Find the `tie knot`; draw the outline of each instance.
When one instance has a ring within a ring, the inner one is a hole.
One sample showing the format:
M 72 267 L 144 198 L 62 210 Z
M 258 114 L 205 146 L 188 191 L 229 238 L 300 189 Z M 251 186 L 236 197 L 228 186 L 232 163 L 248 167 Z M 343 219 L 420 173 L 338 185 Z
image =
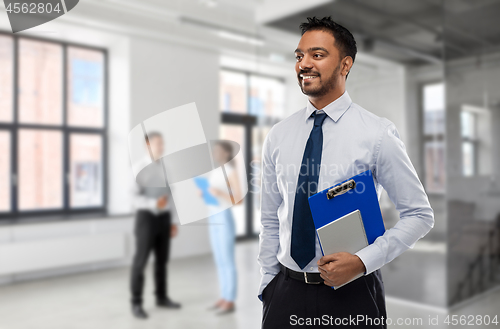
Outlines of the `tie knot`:
M 314 112 L 313 114 L 314 118 L 314 125 L 315 127 L 322 126 L 323 123 L 327 115 L 325 112 L 321 112 L 321 113 Z

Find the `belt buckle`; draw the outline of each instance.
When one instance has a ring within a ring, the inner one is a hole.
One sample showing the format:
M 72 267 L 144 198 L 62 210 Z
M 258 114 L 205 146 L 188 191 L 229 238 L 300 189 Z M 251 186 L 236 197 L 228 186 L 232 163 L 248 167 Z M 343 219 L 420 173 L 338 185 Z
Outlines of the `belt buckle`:
M 321 282 L 309 282 L 308 279 L 307 272 L 303 272 L 304 274 L 305 282 L 308 284 L 318 284 Z

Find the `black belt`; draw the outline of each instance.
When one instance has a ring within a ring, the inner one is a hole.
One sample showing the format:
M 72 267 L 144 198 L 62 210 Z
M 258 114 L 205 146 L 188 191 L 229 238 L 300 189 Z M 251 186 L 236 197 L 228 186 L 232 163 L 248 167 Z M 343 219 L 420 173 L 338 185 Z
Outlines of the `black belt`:
M 323 278 L 321 278 L 320 273 L 310 272 L 301 272 L 295 271 L 287 267 L 280 263 L 281 270 L 285 276 L 286 275 L 296 280 L 304 282 L 310 284 L 319 284 L 324 282 Z

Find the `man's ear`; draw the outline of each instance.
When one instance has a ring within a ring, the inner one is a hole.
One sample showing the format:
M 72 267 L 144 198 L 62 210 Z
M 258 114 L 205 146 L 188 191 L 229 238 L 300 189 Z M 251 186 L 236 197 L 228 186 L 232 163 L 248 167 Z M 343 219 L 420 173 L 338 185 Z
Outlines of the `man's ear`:
M 351 69 L 353 64 L 353 60 L 351 56 L 346 56 L 342 59 L 341 66 L 341 74 L 347 77 Z

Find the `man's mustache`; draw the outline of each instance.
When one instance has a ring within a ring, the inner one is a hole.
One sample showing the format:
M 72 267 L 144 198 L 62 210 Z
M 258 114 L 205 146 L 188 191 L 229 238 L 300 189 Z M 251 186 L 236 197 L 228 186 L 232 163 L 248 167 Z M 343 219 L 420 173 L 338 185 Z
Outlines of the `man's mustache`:
M 309 71 L 300 71 L 297 76 L 298 78 L 302 78 L 299 76 L 304 75 L 311 74 L 315 75 L 319 77 L 321 75 L 317 72 Z

